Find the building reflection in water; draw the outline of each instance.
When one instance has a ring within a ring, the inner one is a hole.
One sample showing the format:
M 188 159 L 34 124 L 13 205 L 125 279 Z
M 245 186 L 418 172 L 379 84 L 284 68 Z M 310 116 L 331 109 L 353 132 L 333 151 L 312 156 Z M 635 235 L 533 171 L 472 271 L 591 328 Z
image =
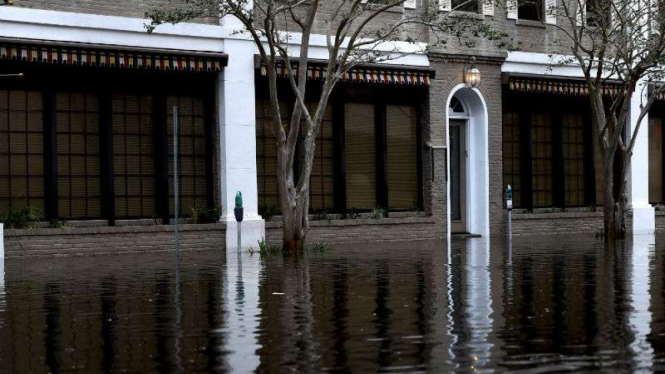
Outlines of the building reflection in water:
M 448 295 L 448 332 L 451 338 L 449 349 L 449 359 L 455 370 L 460 372 L 481 370 L 485 369 L 491 365 L 492 343 L 489 339 L 492 332 L 494 323 L 493 318 L 490 267 L 490 247 L 487 241 L 480 239 L 472 239 L 462 245 L 452 244 L 449 258 L 451 262 L 448 267 L 447 285 Z
M 617 250 L 607 250 L 595 239 L 564 239 L 551 237 L 546 240 L 515 240 L 512 246 L 502 238 L 489 243 L 480 239 L 451 243 L 387 243 L 374 246 L 349 246 L 326 253 L 309 253 L 299 256 L 261 256 L 234 252 L 184 253 L 179 269 L 174 267 L 172 254 L 16 261 L 6 268 L 6 291 L 0 316 L 0 368 L 16 373 L 59 372 L 111 373 L 116 372 L 168 373 L 201 372 L 221 373 L 316 372 L 442 372 L 563 371 L 657 372 L 665 359 L 665 244 L 648 237 L 636 238 Z

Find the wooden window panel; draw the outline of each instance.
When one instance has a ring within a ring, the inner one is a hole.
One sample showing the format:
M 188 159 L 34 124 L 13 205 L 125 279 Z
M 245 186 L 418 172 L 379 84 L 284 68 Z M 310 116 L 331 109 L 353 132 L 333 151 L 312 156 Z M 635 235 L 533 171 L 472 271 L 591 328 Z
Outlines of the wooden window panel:
M 585 120 L 584 116 L 577 114 L 563 114 L 563 145 L 564 167 L 565 193 L 565 207 L 579 207 L 585 205 L 585 188 L 584 147 L 584 128 Z
M 375 208 L 377 204 L 376 191 L 377 176 L 376 171 L 376 136 L 374 106 L 370 104 L 361 104 L 349 103 L 345 105 L 346 155 L 346 181 L 347 209 L 362 210 L 370 210 Z
M 4 212 L 11 208 L 20 209 L 29 206 L 44 211 L 43 142 L 43 106 L 41 93 L 36 91 L 14 90 L 0 90 L 0 212 Z
M 332 106 L 328 105 L 326 109 L 319 133 L 316 140 L 316 146 L 310 179 L 310 212 L 328 212 L 335 209 L 334 202 L 334 167 L 333 134 Z M 305 136 L 304 131 L 306 124 L 303 120 L 301 125 L 300 146 L 300 152 L 301 162 L 304 162 L 305 151 L 304 146 Z M 315 113 L 317 104 L 308 104 L 311 115 Z
M 113 162 L 116 218 L 149 218 L 155 215 L 155 191 L 154 184 L 155 176 L 154 147 L 153 100 L 151 95 L 112 95 Z
M 280 213 L 281 209 L 279 201 L 279 196 L 277 176 L 277 149 L 276 138 L 272 129 L 272 120 L 271 105 L 269 101 L 265 100 L 257 100 L 256 107 L 256 130 L 257 152 L 257 174 L 259 206 L 259 213 L 264 216 L 274 215 Z M 280 110 L 283 121 L 287 121 L 288 117 L 289 109 L 286 104 L 280 102 Z
M 532 179 L 533 207 L 549 207 L 553 205 L 552 175 L 552 122 L 550 113 L 539 113 L 531 115 L 532 139 Z
M 513 192 L 513 205 L 516 209 L 522 207 L 521 202 L 521 196 L 522 192 L 521 179 L 520 136 L 519 113 L 505 111 L 503 117 L 503 141 L 502 145 L 503 157 L 503 171 L 504 187 L 504 193 L 510 184 Z
M 203 99 L 196 97 L 184 97 L 172 96 L 167 98 L 167 120 L 169 176 L 169 200 L 170 214 L 174 214 L 174 193 L 173 188 L 174 174 L 173 165 L 174 157 L 173 148 L 174 144 L 173 127 L 173 107 L 177 106 L 179 110 L 179 126 L 178 171 L 180 212 L 185 215 L 189 214 L 191 210 L 207 206 L 206 167 L 206 152 L 205 141 L 206 133 L 204 104 Z
M 649 201 L 653 204 L 660 204 L 665 202 L 663 195 L 663 144 L 662 146 L 663 136 L 662 117 L 650 115 L 649 120 Z
M 386 107 L 387 137 L 388 203 L 389 210 L 418 210 L 418 153 L 417 112 L 415 106 L 394 106 L 390 105 Z
M 80 93 L 57 93 L 56 98 L 57 132 L 58 186 L 58 215 L 64 219 L 92 219 L 101 218 L 100 179 L 99 124 L 99 101 L 97 95 Z

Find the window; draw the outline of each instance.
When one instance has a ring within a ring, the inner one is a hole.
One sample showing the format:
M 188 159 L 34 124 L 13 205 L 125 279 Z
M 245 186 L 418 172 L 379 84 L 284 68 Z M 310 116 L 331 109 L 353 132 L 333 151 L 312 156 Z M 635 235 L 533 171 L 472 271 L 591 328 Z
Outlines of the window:
M 586 25 L 590 27 L 598 27 L 604 25 L 608 25 L 611 20 L 611 4 L 603 0 L 586 0 L 585 5 L 585 13 Z
M 347 209 L 360 210 L 371 210 L 377 206 L 376 191 L 377 168 L 374 105 L 349 103 L 345 105 L 346 151 L 346 200 Z
M 553 202 L 552 185 L 552 133 L 551 115 L 548 113 L 539 113 L 531 115 L 532 143 L 532 175 L 533 207 L 547 207 L 552 206 Z
M 17 90 L 0 90 L 0 213 L 6 212 L 9 208 L 19 209 L 30 206 L 43 210 L 44 206 L 43 149 L 43 127 L 42 96 L 41 92 Z
M 206 155 L 206 127 L 203 100 L 199 98 L 185 97 L 167 97 L 167 122 L 169 166 L 169 193 L 170 213 L 174 214 L 173 167 L 173 148 L 174 144 L 173 129 L 173 119 L 172 108 L 176 105 L 179 109 L 179 139 L 178 150 L 179 196 L 180 208 L 183 213 L 188 213 L 193 209 L 207 206 Z
M 101 218 L 100 191 L 99 117 L 99 104 L 97 95 L 78 93 L 58 93 L 56 99 L 57 125 L 58 213 L 59 217 L 65 219 L 90 219 Z
M 333 143 L 333 132 L 332 109 L 331 105 L 327 105 L 326 111 L 319 133 L 316 140 L 316 147 L 310 181 L 310 209 L 313 211 L 329 211 L 334 210 L 334 166 Z M 310 105 L 310 113 L 313 114 L 316 109 L 316 105 Z M 302 137 L 303 142 L 305 137 Z M 304 158 L 304 152 L 302 154 Z
M 459 11 L 466 12 L 479 13 L 479 2 L 476 0 L 451 0 L 452 11 Z
M 418 210 L 418 193 L 417 118 L 416 108 L 412 106 L 394 106 L 388 105 L 386 114 L 387 124 L 387 167 L 389 199 L 388 206 L 391 210 Z
M 584 116 L 573 114 L 563 114 L 563 146 L 564 168 L 565 194 L 565 207 L 577 207 L 585 205 L 585 176 L 584 162 L 585 158 L 584 149 Z
M 259 213 L 263 216 L 276 214 L 281 212 L 279 197 L 277 177 L 277 149 L 276 138 L 273 133 L 272 126 L 272 120 L 271 105 L 269 101 L 265 100 L 257 100 L 256 113 L 257 117 L 256 124 L 257 148 L 257 171 L 259 207 Z M 284 104 L 280 103 L 280 111 L 282 116 L 282 120 L 286 121 L 289 108 Z
M 650 112 L 649 121 L 649 199 L 650 203 L 656 204 L 665 202 L 663 191 L 663 148 L 662 144 L 663 140 L 663 134 L 662 117 L 654 115 Z
M 153 107 L 152 96 L 124 95 L 114 95 L 112 99 L 113 159 L 115 202 L 115 212 L 117 218 L 132 218 L 151 217 L 155 212 L 155 177 Z
M 526 20 L 543 21 L 543 8 L 544 10 L 543 0 L 518 0 L 518 18 L 521 19 Z
M 449 107 L 449 110 L 451 114 L 459 116 L 466 116 L 467 114 L 465 109 L 463 105 L 460 100 L 456 97 L 452 97 Z
M 503 166 L 504 192 L 510 184 L 513 192 L 513 205 L 516 209 L 522 207 L 521 202 L 521 169 L 520 144 L 519 113 L 504 111 L 503 122 Z

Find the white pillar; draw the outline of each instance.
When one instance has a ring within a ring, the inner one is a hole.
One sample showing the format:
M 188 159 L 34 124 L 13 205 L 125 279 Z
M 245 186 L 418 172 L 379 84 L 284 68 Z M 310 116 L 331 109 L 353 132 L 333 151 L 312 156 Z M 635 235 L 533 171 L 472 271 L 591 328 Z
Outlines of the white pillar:
M 227 223 L 226 248 L 229 250 L 237 248 L 237 224 L 234 217 L 235 197 L 237 191 L 242 192 L 244 203 L 244 220 L 242 224 L 242 248 L 257 247 L 258 241 L 265 237 L 265 222 L 258 213 L 258 201 L 256 155 L 255 102 L 254 77 L 254 57 L 255 47 L 252 41 L 226 39 L 225 44 L 225 51 L 229 56 L 229 63 L 217 82 L 220 134 L 221 180 L 222 220 Z
M 260 275 L 262 268 L 260 261 L 260 256 L 250 254 L 246 252 L 226 251 L 227 264 L 223 271 L 223 286 L 224 297 L 223 305 L 225 314 L 224 323 L 217 332 L 225 335 L 223 350 L 228 352 L 224 360 L 229 372 L 240 373 L 254 373 L 260 365 L 260 359 L 257 353 L 261 346 L 258 340 L 260 316 L 261 312 L 260 299 Z
M 633 234 L 650 234 L 655 232 L 655 210 L 649 203 L 649 162 L 648 123 L 649 119 L 647 115 L 643 120 L 635 142 L 630 168 L 628 172 L 628 195 L 629 203 L 633 211 Z M 642 89 L 643 83 L 639 83 L 631 103 L 631 110 L 627 125 L 627 131 L 628 137 L 632 136 L 640 114 L 640 106 L 642 102 L 646 102 L 647 89 Z
M 629 346 L 633 354 L 634 368 L 636 372 L 650 373 L 654 363 L 654 351 L 648 339 L 651 332 L 651 323 L 653 318 L 651 310 L 651 298 L 650 287 L 652 274 L 650 266 L 654 256 L 655 236 L 651 235 L 641 235 L 633 238 L 632 243 L 628 242 L 627 247 L 631 257 L 627 267 L 630 271 L 630 275 L 626 277 L 627 287 L 630 291 L 629 297 L 631 309 L 628 316 L 628 327 L 632 333 L 632 341 Z

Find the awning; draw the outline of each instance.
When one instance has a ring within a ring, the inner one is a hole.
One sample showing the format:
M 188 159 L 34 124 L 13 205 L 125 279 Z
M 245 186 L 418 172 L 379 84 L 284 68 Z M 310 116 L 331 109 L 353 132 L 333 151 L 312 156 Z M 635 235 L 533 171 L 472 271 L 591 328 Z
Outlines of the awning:
M 199 72 L 211 72 L 220 71 L 226 64 L 228 56 L 222 53 L 203 53 L 193 52 L 189 53 L 178 51 L 127 50 L 120 48 L 113 49 L 100 46 L 77 46 L 50 44 L 13 43 L 0 42 L 0 60 L 24 61 L 31 63 L 110 68 L 164 71 Z
M 580 80 L 549 79 L 514 77 L 510 77 L 508 83 L 508 87 L 510 91 L 533 93 L 539 93 L 578 96 L 588 96 L 588 89 L 586 83 Z M 621 83 L 606 83 L 603 87 L 603 95 L 615 96 L 622 88 Z
M 381 84 L 395 85 L 429 86 L 433 75 L 433 71 L 415 69 L 401 68 L 375 67 L 357 67 L 344 74 L 341 79 L 342 82 Z M 326 65 L 321 63 L 309 62 L 307 76 L 308 80 L 314 80 L 323 81 L 326 77 Z M 288 70 L 283 63 L 277 63 L 277 74 L 279 78 L 288 78 Z M 267 77 L 267 67 L 264 63 L 260 65 L 261 76 Z M 297 72 L 297 63 L 292 63 L 295 67 L 294 73 Z

